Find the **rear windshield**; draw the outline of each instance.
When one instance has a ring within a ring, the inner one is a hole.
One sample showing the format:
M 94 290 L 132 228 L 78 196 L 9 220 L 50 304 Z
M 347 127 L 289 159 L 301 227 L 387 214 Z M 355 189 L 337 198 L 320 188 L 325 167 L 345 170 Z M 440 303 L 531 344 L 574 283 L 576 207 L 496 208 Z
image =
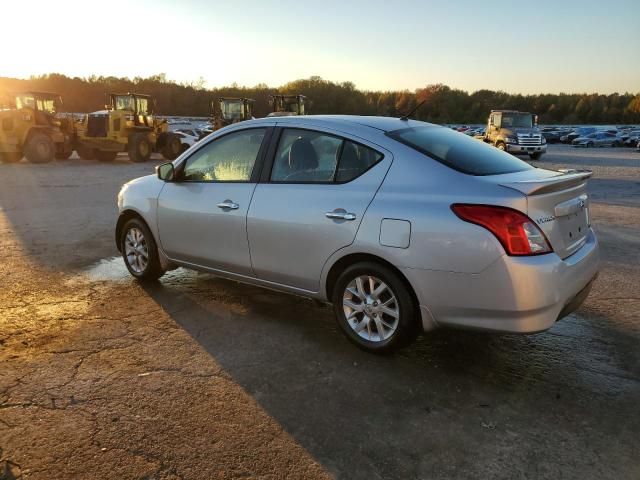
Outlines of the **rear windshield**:
M 447 128 L 432 126 L 409 128 L 387 132 L 388 136 L 454 169 L 467 174 L 476 175 L 494 175 L 518 172 L 533 169 L 529 164 L 478 139 L 473 138 Z

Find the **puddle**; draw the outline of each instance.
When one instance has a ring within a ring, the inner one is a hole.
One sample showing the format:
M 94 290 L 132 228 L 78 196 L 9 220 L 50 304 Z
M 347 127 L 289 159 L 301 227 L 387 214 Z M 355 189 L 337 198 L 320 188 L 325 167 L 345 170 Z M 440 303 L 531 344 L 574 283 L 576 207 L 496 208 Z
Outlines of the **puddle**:
M 128 281 L 132 278 L 125 265 L 121 256 L 116 256 L 111 258 L 101 260 L 82 272 L 83 275 L 94 281 Z
M 93 281 L 114 281 L 119 282 L 132 281 L 133 278 L 127 269 L 121 256 L 115 256 L 109 258 L 103 259 L 80 272 L 80 275 Z M 180 268 L 166 273 L 162 278 L 165 282 L 174 280 L 181 281 L 193 280 L 199 274 L 196 272 L 190 272 Z

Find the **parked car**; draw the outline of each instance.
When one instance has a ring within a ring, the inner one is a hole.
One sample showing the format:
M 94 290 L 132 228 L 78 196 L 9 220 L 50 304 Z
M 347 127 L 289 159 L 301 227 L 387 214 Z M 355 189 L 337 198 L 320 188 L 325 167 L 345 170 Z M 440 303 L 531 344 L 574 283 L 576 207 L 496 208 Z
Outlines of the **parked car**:
M 417 121 L 380 117 L 338 116 L 294 116 L 245 121 L 215 132 L 173 161 L 159 166 L 156 173 L 125 184 L 118 195 L 119 218 L 114 233 L 128 271 L 140 281 L 152 281 L 178 266 L 210 272 L 226 278 L 331 302 L 340 328 L 351 341 L 367 351 L 385 352 L 410 343 L 420 332 L 440 327 L 457 327 L 528 334 L 546 329 L 578 307 L 587 295 L 598 268 L 598 243 L 590 224 L 586 183 L 592 172 L 558 172 L 533 167 L 511 155 L 446 128 Z
M 627 137 L 623 142 L 623 145 L 630 147 L 632 147 L 637 144 L 640 140 L 640 130 L 633 130 L 628 132 Z
M 189 128 L 187 129 L 177 129 L 176 131 L 187 134 L 188 135 L 199 138 L 202 133 L 202 129 L 193 128 Z
M 181 152 L 185 151 L 189 148 L 194 145 L 199 141 L 199 137 L 189 134 L 184 131 L 174 131 L 175 135 L 177 135 L 180 140 L 181 144 Z
M 549 144 L 559 143 L 560 142 L 560 138 L 563 134 L 558 130 L 547 130 L 543 129 L 542 132 L 542 136 L 547 140 L 545 141 Z
M 583 137 L 592 133 L 596 132 L 596 127 L 580 127 L 569 133 L 561 137 L 561 142 L 571 144 L 574 139 L 578 138 Z
M 588 148 L 595 147 L 615 147 L 620 146 L 620 141 L 615 135 L 604 132 L 594 132 L 583 137 L 579 137 L 573 140 L 571 144 L 574 147 L 584 147 Z

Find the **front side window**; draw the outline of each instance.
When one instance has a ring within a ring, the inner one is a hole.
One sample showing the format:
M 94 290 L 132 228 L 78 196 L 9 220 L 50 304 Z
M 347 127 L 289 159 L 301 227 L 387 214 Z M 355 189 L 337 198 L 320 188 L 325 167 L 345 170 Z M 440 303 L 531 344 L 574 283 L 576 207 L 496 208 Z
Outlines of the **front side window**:
M 265 128 L 256 128 L 231 133 L 215 140 L 200 149 L 187 159 L 182 176 L 182 180 L 200 182 L 249 182 L 266 130 Z
M 136 97 L 137 114 L 142 115 L 147 115 L 149 112 L 148 103 L 149 103 L 147 98 Z
M 450 129 L 436 126 L 407 128 L 388 132 L 388 136 L 428 156 L 441 163 L 461 172 L 473 175 L 494 175 L 518 172 L 533 169 L 528 163 L 485 143 Z
M 49 113 L 54 114 L 56 113 L 56 109 L 55 100 L 53 99 L 38 99 L 37 102 L 37 110 Z
M 351 141 L 325 133 L 307 130 L 285 129 L 280 139 L 270 179 L 275 182 L 310 183 L 347 182 L 359 176 L 384 157 L 383 155 L 369 148 Z

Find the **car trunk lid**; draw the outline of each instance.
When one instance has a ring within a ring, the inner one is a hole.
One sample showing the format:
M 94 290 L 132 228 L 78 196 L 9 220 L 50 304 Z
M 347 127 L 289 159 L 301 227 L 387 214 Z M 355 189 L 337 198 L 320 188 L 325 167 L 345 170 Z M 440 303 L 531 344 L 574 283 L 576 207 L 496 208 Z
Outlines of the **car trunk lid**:
M 536 169 L 517 173 L 487 177 L 501 186 L 519 191 L 527 198 L 527 215 L 535 222 L 545 235 L 556 253 L 563 259 L 571 255 L 585 243 L 590 227 L 589 207 L 587 191 L 587 181 L 591 176 L 593 172 L 576 170 L 554 172 L 541 169 Z

